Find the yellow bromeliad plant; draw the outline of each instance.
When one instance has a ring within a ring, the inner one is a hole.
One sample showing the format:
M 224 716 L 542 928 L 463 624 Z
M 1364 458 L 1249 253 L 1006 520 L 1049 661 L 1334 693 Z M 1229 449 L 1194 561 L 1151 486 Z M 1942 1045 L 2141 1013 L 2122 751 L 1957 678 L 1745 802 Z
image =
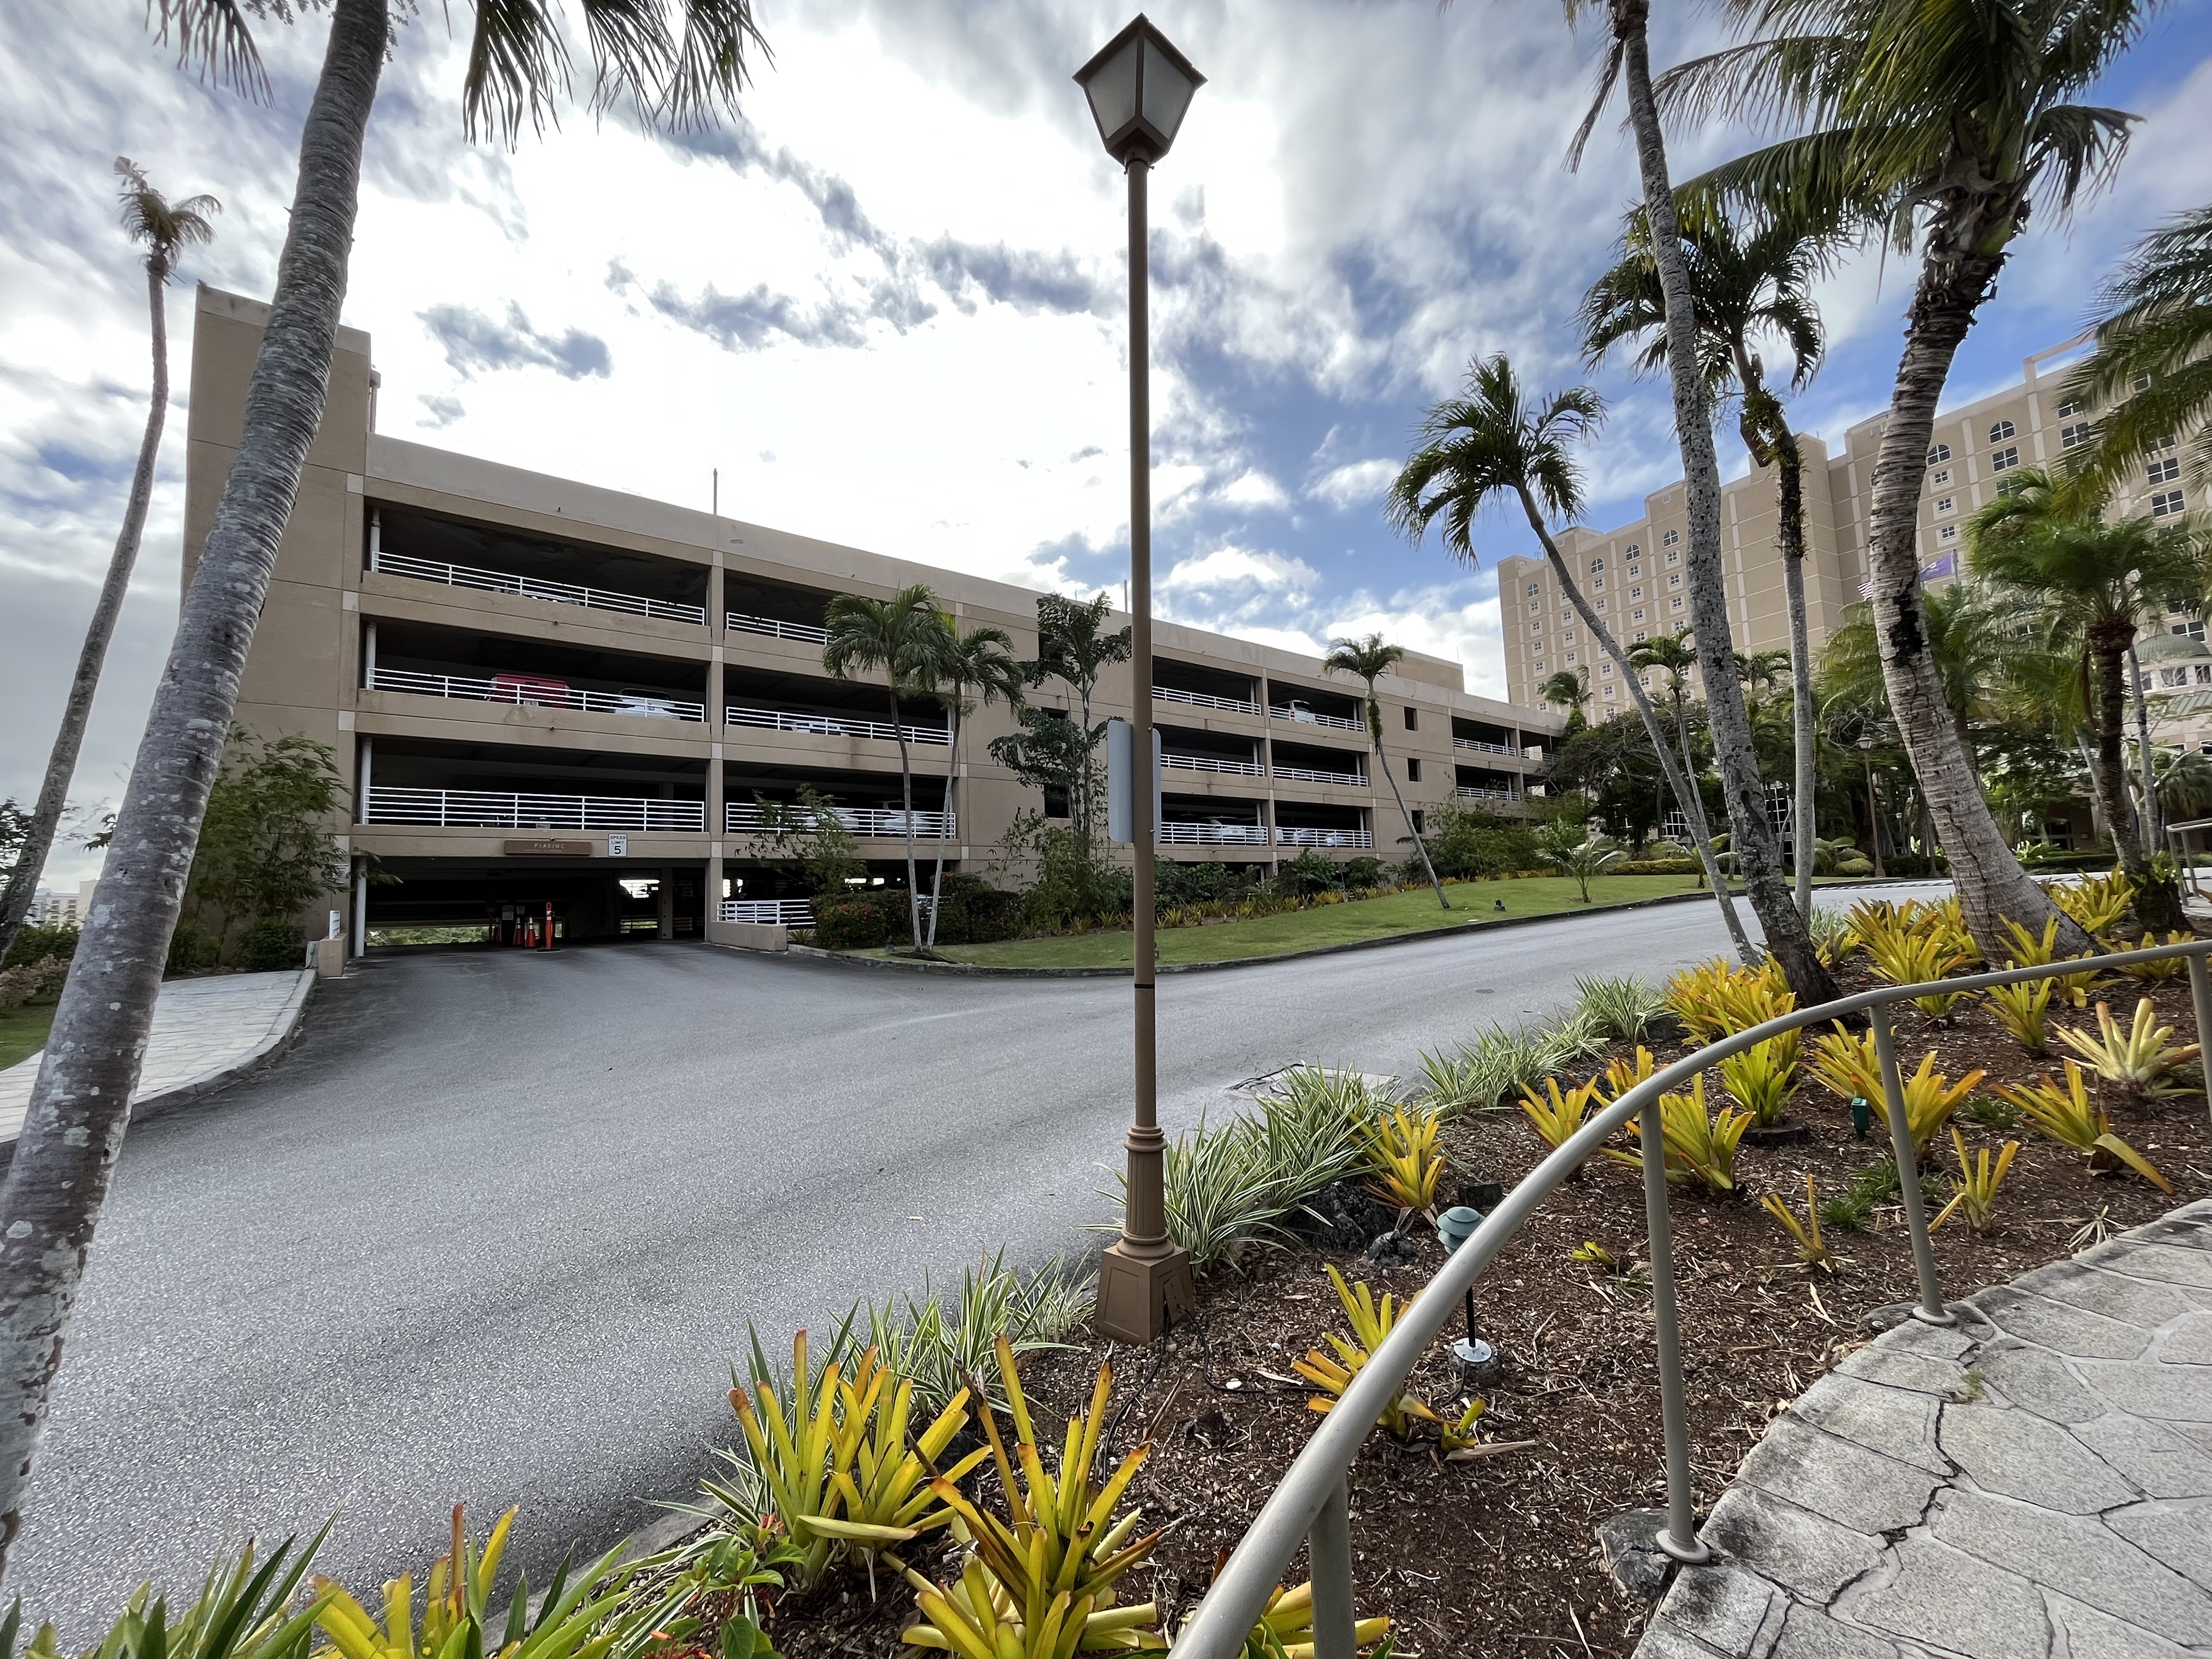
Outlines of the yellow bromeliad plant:
M 1292 1589 L 1274 1590 L 1246 1646 L 1247 1659 L 1314 1659 L 1316 1644 L 1313 1628 L 1312 1587 L 1310 1582 Z M 1358 1620 L 1354 1628 L 1355 1645 L 1364 1647 L 1383 1638 L 1391 1624 L 1386 1616 Z
M 1832 1255 L 1822 1232 L 1817 1189 L 1814 1176 L 1808 1172 L 1805 1176 L 1807 1219 L 1801 1224 L 1785 1200 L 1772 1192 L 1761 1196 L 1761 1207 L 1782 1224 L 1796 1243 L 1801 1265 L 1807 1268 L 1817 1267 L 1832 1273 L 1835 1270 Z
M 1668 1181 L 1695 1181 L 1716 1194 L 1735 1190 L 1734 1164 L 1739 1141 L 1752 1121 L 1749 1115 L 1723 1106 L 1716 1115 L 1708 1109 L 1704 1074 L 1694 1077 L 1691 1095 L 1662 1094 L 1659 1100 L 1663 1141 L 1662 1159 Z M 1642 1165 L 1643 1153 L 1608 1151 L 1608 1157 L 1638 1168 Z M 1632 1118 L 1627 1127 L 1641 1141 L 1641 1121 Z
M 2094 1039 L 2074 1028 L 2060 1028 L 2057 1037 L 2081 1057 L 2100 1077 L 2114 1085 L 2126 1098 L 2141 1101 L 2181 1092 L 2180 1086 L 2168 1080 L 2172 1073 L 2201 1054 L 2199 1044 L 2170 1045 L 2166 1040 L 2173 1035 L 2173 1027 L 2157 1024 L 2154 1004 L 2148 997 L 2140 999 L 2129 1028 L 2122 1029 L 2104 1002 L 2096 1006 L 2099 1036 Z
M 916 1593 L 919 1617 L 902 1634 L 908 1645 L 958 1654 L 964 1659 L 1070 1659 L 1078 1652 L 1165 1650 L 1155 1603 L 1117 1604 L 1115 1582 L 1153 1554 L 1162 1534 L 1133 1536 L 1142 1520 L 1140 1510 L 1114 1519 L 1114 1510 L 1152 1451 L 1149 1441 L 1132 1449 L 1102 1484 L 1094 1477 L 1112 1386 L 1111 1364 L 1101 1365 L 1087 1408 L 1070 1417 L 1056 1475 L 1044 1467 L 1012 1346 L 1002 1334 L 995 1345 L 1016 1437 L 1011 1455 L 989 1401 L 981 1401 L 981 1422 L 996 1470 L 1005 1515 L 980 1509 L 947 1478 L 933 1480 L 932 1491 L 957 1519 L 956 1533 L 968 1543 L 953 1583 L 944 1586 L 909 1568 L 905 1574 Z
M 1795 1086 L 1799 1053 L 1799 1035 L 1794 1031 L 1783 1037 L 1771 1038 L 1718 1062 L 1717 1068 L 1724 1088 L 1740 1108 L 1750 1115 L 1753 1124 L 1763 1127 L 1777 1123 Z
M 1352 1132 L 1366 1163 L 1371 1190 L 1401 1212 L 1435 1211 L 1437 1189 L 1446 1164 L 1437 1147 L 1442 1116 L 1434 1111 L 1400 1107 L 1390 1111 L 1352 1119 Z
M 2060 921 L 2053 916 L 2048 919 L 2039 937 L 2028 932 L 2021 924 L 2007 917 L 2002 924 L 2009 941 L 2008 952 L 2010 967 L 2051 966 L 2059 960 L 2055 951 Z M 2060 988 L 2074 1007 L 2087 1007 L 2088 995 L 2101 976 L 2096 969 L 2071 975 L 2056 976 L 2051 982 Z
M 1388 1291 L 1377 1302 L 1365 1282 L 1350 1285 L 1333 1264 L 1327 1269 L 1353 1331 L 1350 1342 L 1331 1332 L 1324 1334 L 1337 1353 L 1334 1359 L 1313 1348 L 1291 1370 L 1324 1392 L 1308 1399 L 1309 1409 L 1328 1415 L 1394 1327 L 1398 1316 L 1410 1302 L 1400 1305 Z M 1425 1401 L 1402 1390 L 1386 1405 L 1377 1421 L 1395 1440 L 1403 1443 L 1412 1439 L 1416 1421 L 1434 1423 L 1439 1420 Z
M 348 1659 L 605 1659 L 637 1653 L 695 1592 L 684 1584 L 659 1597 L 633 1595 L 634 1571 L 622 1565 L 620 1546 L 578 1573 L 568 1575 L 532 1615 L 527 1579 L 519 1581 L 507 1604 L 503 1631 L 495 1637 L 489 1632 L 493 1583 L 517 1512 L 510 1508 L 495 1523 L 480 1548 L 469 1538 L 461 1505 L 452 1514 L 452 1549 L 429 1569 L 421 1622 L 414 1617 L 412 1575 L 404 1575 L 383 1585 L 381 1619 L 332 1580 L 318 1577 L 316 1624 L 331 1644 L 324 1653 Z
M 2054 903 L 2101 943 L 2108 942 L 2108 935 L 2127 917 L 2134 896 L 2133 885 L 2123 870 L 2116 869 L 2104 877 L 2086 877 L 2077 881 L 2053 883 L 2045 889 Z
M 1771 959 L 1758 967 L 1735 967 L 1725 958 L 1716 958 L 1679 972 L 1668 982 L 1666 1006 L 1680 1018 L 1692 1044 L 1701 1046 L 1777 1017 L 1796 1007 L 1796 999 Z
M 1892 984 L 1900 986 L 1940 980 L 1972 963 L 1976 958 L 1970 944 L 1944 927 L 1922 927 L 1881 932 L 1868 940 L 1867 951 L 1877 975 Z M 1960 997 L 1960 993 L 1929 994 L 1914 999 L 1915 1006 L 1931 1018 L 1943 1018 Z
M 1832 1031 L 1815 1036 L 1808 1068 L 1814 1079 L 1843 1100 L 1862 1098 L 1878 1105 L 1884 1097 L 1872 1029 L 1860 1033 L 1850 1032 L 1839 1022 L 1832 1022 Z
M 1953 1196 L 1928 1226 L 1931 1234 L 1954 1213 L 1961 1214 L 1971 1230 L 1978 1235 L 1990 1231 L 1998 1194 L 2021 1146 L 2017 1140 L 2007 1140 L 1992 1164 L 1990 1152 L 1985 1146 L 1971 1160 L 1960 1133 L 1954 1126 L 1949 1131 L 1960 1166 L 1960 1175 L 1952 1181 Z
M 1556 1078 L 1547 1077 L 1542 1079 L 1547 1094 L 1541 1097 L 1524 1085 L 1521 1107 L 1537 1134 L 1547 1145 L 1556 1151 L 1583 1127 L 1600 1095 L 1600 1079 L 1595 1079 L 1562 1092 Z
M 2042 1134 L 2087 1154 L 2093 1170 L 2108 1170 L 2123 1164 L 2165 1193 L 2173 1194 L 2175 1188 L 2143 1156 L 2111 1131 L 2108 1114 L 2090 1101 L 2082 1067 L 2070 1059 L 2063 1060 L 2064 1087 L 2045 1075 L 2023 1085 L 1999 1085 L 1993 1091 L 2021 1111 Z
M 1986 1076 L 1986 1070 L 1978 1068 L 1967 1073 L 1954 1084 L 1934 1070 L 1938 1055 L 1934 1050 L 1927 1052 L 1913 1075 L 1900 1079 L 1910 1137 L 1917 1152 L 1923 1153 L 1937 1133 L 1945 1127 L 1956 1110 Z

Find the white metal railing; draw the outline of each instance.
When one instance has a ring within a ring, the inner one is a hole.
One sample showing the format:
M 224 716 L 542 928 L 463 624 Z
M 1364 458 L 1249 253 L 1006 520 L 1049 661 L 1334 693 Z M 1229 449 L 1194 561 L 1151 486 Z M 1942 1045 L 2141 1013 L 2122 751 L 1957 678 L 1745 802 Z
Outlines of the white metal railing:
M 571 688 L 556 682 L 533 677 L 484 678 L 427 673 L 378 667 L 370 672 L 368 690 L 538 707 L 556 707 L 698 722 L 706 720 L 704 704 L 642 693 L 609 693 Z
M 726 923 L 744 923 L 779 925 L 789 927 L 812 927 L 816 923 L 809 900 L 779 900 L 753 901 L 730 899 L 720 901 L 719 920 Z
M 1364 784 L 1365 778 L 1358 772 L 1343 772 L 1276 764 L 1273 768 L 1273 775 L 1279 779 L 1299 781 L 1358 787 Z
M 908 742 L 948 745 L 951 737 L 947 727 L 899 726 L 854 717 L 805 714 L 732 706 L 726 708 L 726 724 L 814 734 L 852 736 L 896 741 L 902 729 Z
M 830 809 L 847 829 L 857 836 L 903 836 L 910 828 L 916 836 L 957 836 L 957 815 L 920 808 L 909 813 L 899 809 L 850 808 L 840 806 Z M 757 805 L 749 802 L 726 802 L 726 830 L 730 831 L 765 830 L 770 827 Z M 815 828 L 815 817 L 810 810 L 795 806 L 789 809 L 803 828 Z
M 1266 844 L 1267 837 L 1266 828 L 1260 823 L 1209 823 L 1164 822 L 1156 827 L 1156 842 L 1165 845 Z
M 1228 760 L 1212 757 L 1180 755 L 1163 752 L 1162 762 L 1164 768 L 1241 775 L 1263 775 L 1263 768 L 1256 762 Z
M 572 584 L 529 578 L 373 550 L 368 556 L 370 570 L 483 591 L 507 592 L 541 600 L 699 624 L 706 623 L 706 608 Z
M 1514 745 L 1492 743 L 1481 740 L 1455 736 L 1452 741 L 1454 748 L 1518 757 L 1522 754 L 1521 749 Z
M 1334 829 L 1304 827 L 1280 827 L 1276 833 L 1276 841 L 1279 845 L 1322 848 L 1347 847 L 1370 848 L 1374 845 L 1371 830 L 1365 829 Z
M 726 611 L 725 617 L 725 629 L 730 631 L 743 631 L 818 644 L 827 643 L 827 629 L 822 626 L 764 617 L 736 611 Z
M 705 803 L 696 800 L 459 790 L 373 785 L 368 790 L 364 823 L 556 830 L 599 829 L 623 830 L 699 831 L 705 828 Z
M 1343 730 L 1359 731 L 1366 729 L 1364 720 L 1320 714 L 1312 710 L 1271 705 L 1267 713 L 1273 718 L 1292 722 L 1317 724 Z
M 1460 787 L 1455 790 L 1455 797 L 1462 799 L 1514 801 L 1522 799 L 1521 792 L 1509 788 L 1494 788 L 1471 787 Z
M 1626 1091 L 1517 1182 L 1415 1297 L 1403 1303 L 1395 1325 L 1358 1370 L 1251 1522 L 1176 1640 L 1177 1659 L 1241 1659 L 1251 1631 L 1302 1544 L 1308 1547 L 1316 1659 L 1353 1659 L 1355 1613 L 1347 1473 L 1380 1417 L 1480 1277 L 1545 1200 L 1632 1119 L 1639 1120 L 1650 1267 L 1650 1305 L 1657 1365 L 1668 1508 L 1653 1544 L 1666 1555 L 1689 1565 L 1711 1559 L 1711 1550 L 1697 1534 L 1668 1195 L 1661 1100 L 1710 1066 L 1779 1035 L 1863 1012 L 1869 1016 L 1920 1298 L 1911 1317 L 1938 1327 L 1958 1322 L 1942 1300 L 1888 1006 L 1920 995 L 1960 993 L 2179 957 L 2186 960 L 2199 1038 L 2212 1035 L 2212 939 L 1911 985 L 1883 987 L 1790 1013 L 1709 1043 Z
M 1207 694 L 1191 692 L 1155 685 L 1152 689 L 1153 697 L 1199 708 L 1256 714 L 1261 711 L 1256 702 L 1221 697 Z

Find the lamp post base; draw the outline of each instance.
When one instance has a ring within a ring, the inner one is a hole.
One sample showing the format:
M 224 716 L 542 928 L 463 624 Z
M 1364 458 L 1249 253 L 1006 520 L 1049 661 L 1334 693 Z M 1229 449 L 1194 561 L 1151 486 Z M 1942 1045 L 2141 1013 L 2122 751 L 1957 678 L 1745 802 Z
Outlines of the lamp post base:
M 1099 1335 L 1129 1343 L 1148 1345 L 1171 1325 L 1183 1322 L 1195 1309 L 1194 1286 L 1187 1253 L 1179 1247 L 1164 1244 L 1143 1250 L 1122 1240 L 1106 1249 L 1102 1258 L 1093 1323 Z

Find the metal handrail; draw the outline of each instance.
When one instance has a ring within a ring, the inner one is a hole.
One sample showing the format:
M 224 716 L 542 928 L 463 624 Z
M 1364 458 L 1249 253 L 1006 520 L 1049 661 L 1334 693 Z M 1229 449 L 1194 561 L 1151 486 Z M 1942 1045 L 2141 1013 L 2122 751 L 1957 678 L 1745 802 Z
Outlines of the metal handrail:
M 557 708 L 696 722 L 705 720 L 705 704 L 646 693 L 609 693 L 562 685 L 557 690 L 543 680 L 510 679 L 503 682 L 490 677 L 451 675 L 377 667 L 369 672 L 367 690 L 543 708 Z
M 726 631 L 744 631 L 813 643 L 826 643 L 828 636 L 826 627 L 762 617 L 731 611 L 725 613 Z
M 1373 847 L 1372 830 L 1312 827 L 1291 826 L 1279 828 L 1275 836 L 1279 845 L 1310 847 Z
M 1696 1534 L 1659 1097 L 1721 1060 L 1789 1031 L 1863 1011 L 1869 1012 L 1921 1298 L 1912 1316 L 1931 1324 L 1951 1324 L 1936 1279 L 1887 1010 L 1896 1001 L 2118 968 L 2181 956 L 2186 960 L 2199 1036 L 2212 1030 L 2212 939 L 1856 994 L 1778 1018 L 1700 1048 L 1626 1091 L 1519 1182 L 1399 1315 L 1395 1327 L 1357 1373 L 1255 1517 L 1175 1644 L 1179 1659 L 1237 1659 L 1302 1541 L 1308 1544 L 1314 1591 L 1316 1659 L 1354 1659 L 1352 1561 L 1348 1527 L 1348 1471 L 1382 1413 L 1485 1270 L 1547 1198 L 1632 1118 L 1639 1116 L 1668 1493 L 1668 1519 L 1655 1544 L 1685 1564 L 1706 1560 L 1711 1553 Z
M 536 599 L 648 617 L 656 619 L 703 624 L 707 617 L 704 606 L 658 599 L 580 585 L 516 575 L 388 552 L 373 548 L 369 556 L 369 570 L 482 591 L 511 593 Z
M 1452 740 L 1453 747 L 1517 757 L 1522 755 L 1522 750 L 1515 745 L 1494 744 L 1483 740 L 1455 736 Z
M 1198 757 L 1163 752 L 1162 763 L 1166 768 L 1239 775 L 1264 775 L 1264 769 L 1257 762 L 1229 760 L 1209 757 Z
M 1331 771 L 1316 769 L 1276 764 L 1272 769 L 1274 777 L 1289 781 L 1340 785 L 1350 787 L 1364 787 L 1367 781 L 1361 774 Z
M 1298 724 L 1316 724 L 1349 731 L 1364 731 L 1366 726 L 1363 720 L 1322 714 L 1310 710 L 1300 711 L 1286 706 L 1271 704 L 1268 712 L 1271 717 Z
M 1154 685 L 1152 694 L 1155 698 L 1205 708 L 1255 714 L 1261 713 L 1257 702 L 1222 697 L 1215 695 L 1185 691 L 1176 689 Z
M 1521 792 L 1507 788 L 1487 788 L 1467 786 L 1461 786 L 1455 790 L 1455 798 L 1464 799 L 1486 799 L 1516 800 L 1522 798 Z
M 1266 844 L 1268 836 L 1265 826 L 1258 823 L 1230 824 L 1165 821 L 1156 826 L 1155 839 L 1158 843 L 1170 845 L 1225 845 Z
M 720 902 L 719 918 L 722 922 L 779 925 L 789 927 L 811 927 L 816 924 L 810 899 L 753 901 L 729 899 Z
M 806 714 L 732 705 L 726 708 L 725 725 L 756 727 L 811 734 L 848 736 L 897 741 L 902 730 L 908 742 L 945 745 L 951 740 L 949 727 L 894 726 L 887 722 L 839 715 Z

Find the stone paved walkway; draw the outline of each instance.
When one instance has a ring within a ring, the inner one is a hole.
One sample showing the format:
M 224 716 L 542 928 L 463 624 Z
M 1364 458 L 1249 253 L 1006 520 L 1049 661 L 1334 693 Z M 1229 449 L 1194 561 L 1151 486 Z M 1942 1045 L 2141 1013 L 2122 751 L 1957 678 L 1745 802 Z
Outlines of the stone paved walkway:
M 259 1059 L 290 1035 L 314 976 L 309 972 L 290 971 L 220 975 L 167 982 L 160 992 L 134 1106 L 196 1093 Z M 0 1143 L 12 1143 L 20 1132 L 41 1057 L 35 1054 L 0 1073 Z
M 2168 1659 L 2212 1653 L 2212 1201 L 2198 1201 L 2148 1225 L 1958 1304 L 1960 1326 L 1947 1329 L 1911 1322 L 1885 1334 L 1807 1390 L 1754 1449 L 1702 1529 L 1717 1559 L 1680 1573 L 1638 1649 L 1639 1659 L 1902 1659 L 1958 1655 L 1977 1659 Z

